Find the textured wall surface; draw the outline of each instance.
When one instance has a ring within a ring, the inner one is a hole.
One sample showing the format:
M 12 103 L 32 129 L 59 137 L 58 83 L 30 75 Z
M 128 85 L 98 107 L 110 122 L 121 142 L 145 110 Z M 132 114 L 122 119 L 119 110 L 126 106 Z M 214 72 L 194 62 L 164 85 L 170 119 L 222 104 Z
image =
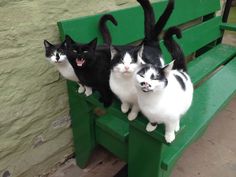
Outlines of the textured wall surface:
M 131 5 L 133 0 L 104 0 L 100 1 L 88 0 L 13 0 L 0 0 L 0 94 L 0 177 L 27 177 L 38 176 L 48 171 L 58 162 L 64 159 L 66 155 L 73 153 L 71 129 L 69 128 L 70 120 L 68 114 L 68 104 L 65 80 L 61 78 L 53 66 L 46 61 L 44 56 L 43 39 L 47 39 L 53 43 L 59 42 L 59 36 L 56 24 L 59 20 L 98 13 L 125 7 Z

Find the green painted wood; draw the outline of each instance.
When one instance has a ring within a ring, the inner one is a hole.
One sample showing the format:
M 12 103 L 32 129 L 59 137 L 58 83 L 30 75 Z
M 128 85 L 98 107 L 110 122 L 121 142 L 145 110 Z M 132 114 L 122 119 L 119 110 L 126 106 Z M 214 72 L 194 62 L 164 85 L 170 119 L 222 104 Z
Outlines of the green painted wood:
M 219 25 L 221 22 L 221 17 L 216 17 L 212 19 L 211 19 L 200 24 L 194 26 L 183 31 L 182 34 L 183 37 L 180 39 L 175 38 L 176 42 L 180 45 L 183 50 L 185 55 L 187 56 L 191 54 L 199 49 L 203 47 L 209 43 L 216 40 L 222 36 L 221 29 L 220 31 Z M 164 59 L 168 62 L 171 60 L 170 56 L 168 52 L 164 46 L 163 41 L 161 41 L 161 47 L 164 55 Z
M 219 45 L 209 51 L 201 56 L 192 61 L 188 63 L 188 68 L 189 74 L 195 86 L 197 84 L 222 64 L 228 61 L 234 56 L 236 55 L 236 48 L 225 44 L 219 44 Z M 136 120 L 131 122 L 131 125 L 136 127 L 138 129 L 144 133 L 146 133 L 145 127 L 148 122 L 144 116 L 139 116 Z M 150 133 L 148 134 L 151 136 L 155 138 L 157 139 L 155 140 L 161 141 L 165 144 L 164 133 L 164 127 L 165 126 L 161 125 L 160 126 L 157 130 Z M 183 129 L 186 123 L 182 121 L 181 125 L 182 129 Z
M 188 66 L 189 73 L 191 77 L 192 81 L 195 85 L 198 84 L 198 83 L 212 72 L 221 65 L 226 62 L 234 56 L 235 56 L 236 52 L 236 48 L 232 46 L 224 44 L 219 44 L 214 48 L 210 50 L 206 53 L 197 58 L 189 63 Z
M 146 133 L 144 133 L 138 129 L 132 126 L 130 126 L 129 144 L 128 165 L 128 177 L 162 177 L 162 172 L 158 169 L 161 169 L 161 161 L 163 154 L 163 150 L 166 145 L 150 136 Z
M 109 133 L 111 132 L 104 131 L 104 129 L 98 126 L 95 127 L 96 133 L 96 142 L 104 147 L 109 151 L 118 157 L 122 160 L 127 162 L 128 156 L 128 145 L 127 140 L 125 143 L 124 141 L 117 138 L 117 136 L 114 136 L 114 133 Z
M 69 99 L 70 113 L 72 124 L 72 128 L 74 144 L 75 147 L 76 161 L 79 167 L 84 168 L 85 168 L 92 153 L 95 147 L 95 139 L 94 124 L 94 120 L 92 115 L 91 114 L 91 109 L 85 99 L 78 99 L 78 95 L 77 90 L 78 86 L 74 82 L 68 81 L 68 93 Z
M 222 23 L 220 26 L 221 29 L 223 30 L 236 31 L 236 24 Z
M 218 72 L 212 77 L 202 84 L 199 88 L 195 90 L 194 96 L 193 103 L 190 109 L 183 119 L 188 119 L 189 123 L 187 128 L 180 135 L 176 137 L 176 139 L 169 147 L 164 153 L 164 157 L 162 167 L 165 170 L 170 170 L 173 166 L 176 161 L 180 156 L 185 148 L 189 146 L 194 140 L 200 137 L 215 114 L 220 111 L 223 106 L 225 106 L 232 97 L 236 92 L 236 57 L 226 65 Z
M 118 21 L 118 27 L 111 26 L 110 24 L 109 28 L 111 32 L 114 44 L 125 44 L 136 41 L 143 38 L 144 31 L 143 22 L 143 12 L 140 6 L 137 3 L 137 6 L 133 7 L 110 12 L 105 12 L 112 14 Z M 176 0 L 176 4 L 175 9 L 171 17 L 166 26 L 167 29 L 170 26 L 183 24 L 189 21 L 216 11 L 220 9 L 220 4 L 218 0 L 191 0 L 191 4 L 188 0 Z M 91 16 L 83 17 L 67 20 L 57 22 L 62 39 L 67 34 L 71 35 L 75 40 L 82 42 L 87 42 L 97 36 L 101 44 L 101 36 L 98 30 L 98 21 L 102 14 L 99 14 Z M 153 4 L 154 9 L 157 19 L 161 14 L 166 6 L 167 0 L 162 1 L 155 1 Z
M 129 132 L 129 126 L 127 122 L 128 121 L 123 121 L 123 120 L 116 117 L 111 114 L 107 114 L 101 117 L 97 118 L 96 123 L 96 125 L 108 133 L 114 136 L 114 138 L 116 138 L 123 142 L 127 142 L 127 140 Z

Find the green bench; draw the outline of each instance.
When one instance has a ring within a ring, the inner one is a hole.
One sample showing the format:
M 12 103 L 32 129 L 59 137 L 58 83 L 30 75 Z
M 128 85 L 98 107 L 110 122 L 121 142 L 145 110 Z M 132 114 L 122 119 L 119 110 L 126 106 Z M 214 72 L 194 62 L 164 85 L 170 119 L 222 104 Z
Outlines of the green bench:
M 236 46 L 232 46 L 220 43 L 225 30 L 236 30 L 236 25 L 230 25 L 222 22 L 222 16 L 215 16 L 215 12 L 220 11 L 220 0 L 176 0 L 174 12 L 167 24 L 165 29 L 175 25 L 184 25 L 183 36 L 180 40 L 176 39 L 183 49 L 186 56 L 195 55 L 194 59 L 188 62 L 188 67 L 189 73 L 195 86 L 195 90 L 193 103 L 189 111 L 181 120 L 181 129 L 177 134 L 175 141 L 170 144 L 166 144 L 164 137 L 164 126 L 160 126 L 153 132 L 149 133 L 145 131 L 147 120 L 140 114 L 136 120 L 131 122 L 127 121 L 127 115 L 120 112 L 120 104 L 117 99 L 110 108 L 106 109 L 99 103 L 97 92 L 87 98 L 82 94 L 77 93 L 77 84 L 68 80 L 68 91 L 76 158 L 77 164 L 82 168 L 86 167 L 88 161 L 96 146 L 101 145 L 128 164 L 128 177 L 165 177 L 169 176 L 174 165 L 185 149 L 194 141 L 202 135 L 216 113 L 218 112 L 225 106 L 235 93 L 236 87 Z M 143 38 L 144 33 L 143 20 L 144 20 L 142 8 L 138 4 L 134 7 L 109 12 L 117 19 L 118 23 L 117 27 L 108 24 L 113 40 L 113 44 L 120 45 L 135 42 Z M 96 15 L 66 20 L 58 22 L 59 31 L 62 39 L 67 34 L 80 42 L 87 42 L 97 36 L 101 45 L 102 39 L 98 29 L 98 21 L 102 14 Z M 157 19 L 165 8 L 167 0 L 155 1 L 152 3 Z M 162 43 L 161 45 L 163 50 L 166 62 L 170 62 L 170 56 Z M 194 20 L 197 23 L 190 23 Z

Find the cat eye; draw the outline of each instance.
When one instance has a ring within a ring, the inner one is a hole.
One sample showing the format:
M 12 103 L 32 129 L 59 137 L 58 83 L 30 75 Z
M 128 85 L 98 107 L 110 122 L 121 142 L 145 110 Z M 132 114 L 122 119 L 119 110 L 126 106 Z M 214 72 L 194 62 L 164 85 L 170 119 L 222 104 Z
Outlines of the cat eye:
M 152 80 L 158 80 L 159 79 L 158 75 L 154 76 L 156 75 L 152 74 L 151 77 Z
M 144 78 L 144 75 L 139 74 L 140 77 Z
M 71 50 L 75 53 L 77 53 L 77 51 L 75 50 Z
M 83 51 L 83 53 L 88 53 L 88 51 Z

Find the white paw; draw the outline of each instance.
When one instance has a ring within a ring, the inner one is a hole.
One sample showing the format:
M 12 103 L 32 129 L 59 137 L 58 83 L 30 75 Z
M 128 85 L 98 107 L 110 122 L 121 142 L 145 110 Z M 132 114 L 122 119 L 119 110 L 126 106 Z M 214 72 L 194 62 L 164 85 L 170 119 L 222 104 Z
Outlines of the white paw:
M 154 131 L 157 127 L 157 123 L 156 125 L 153 125 L 149 122 L 146 127 L 146 131 L 150 132 Z
M 165 139 L 167 143 L 171 143 L 175 138 L 175 133 L 173 132 L 171 133 L 166 133 L 165 135 Z
M 92 93 L 92 88 L 88 87 L 86 87 L 85 94 L 86 96 L 90 96 Z
M 121 107 L 121 111 L 124 113 L 127 113 L 129 109 L 129 104 L 125 103 L 122 103 Z
M 131 121 L 136 119 L 138 113 L 136 112 L 130 112 L 128 115 L 128 120 Z
M 82 93 L 86 90 L 85 89 L 81 84 L 78 89 L 78 93 Z

